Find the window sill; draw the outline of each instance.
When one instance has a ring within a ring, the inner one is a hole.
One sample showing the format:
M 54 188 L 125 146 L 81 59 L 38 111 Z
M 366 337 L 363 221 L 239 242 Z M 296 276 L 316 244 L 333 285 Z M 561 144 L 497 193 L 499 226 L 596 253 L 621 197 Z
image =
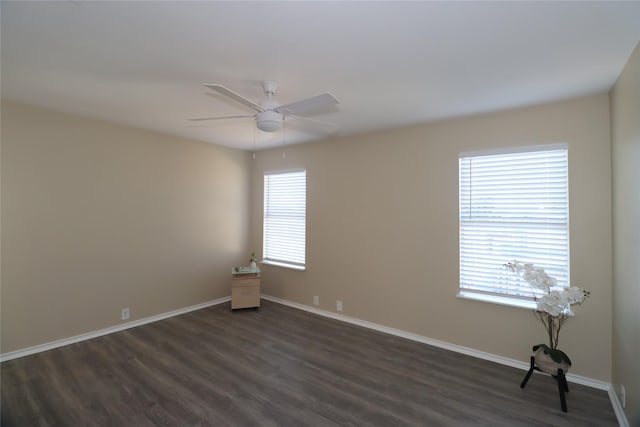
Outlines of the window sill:
M 520 300 L 513 298 L 481 294 L 465 291 L 458 291 L 457 297 L 459 298 L 495 304 L 532 310 L 537 310 L 537 304 L 533 301 Z M 570 309 L 565 314 L 570 317 L 572 317 L 576 314 Z
M 527 309 L 531 310 L 535 310 L 537 306 L 535 302 L 531 301 L 519 300 L 514 298 L 491 295 L 479 294 L 471 292 L 465 291 L 459 291 L 457 295 L 458 298 L 466 299 L 507 306 Z
M 306 266 L 302 266 L 293 264 L 290 264 L 282 262 L 278 262 L 269 260 L 264 260 L 260 262 L 263 264 L 286 268 L 300 271 L 304 271 L 306 270 Z

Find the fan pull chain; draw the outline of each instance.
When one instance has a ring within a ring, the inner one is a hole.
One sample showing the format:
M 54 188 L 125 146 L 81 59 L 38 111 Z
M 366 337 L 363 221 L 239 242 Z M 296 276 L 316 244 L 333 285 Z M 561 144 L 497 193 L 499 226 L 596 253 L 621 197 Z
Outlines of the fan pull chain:
M 282 141 L 283 151 L 282 156 L 284 160 L 286 157 L 285 150 L 284 146 L 285 147 L 286 129 L 286 122 L 283 118 L 283 136 Z

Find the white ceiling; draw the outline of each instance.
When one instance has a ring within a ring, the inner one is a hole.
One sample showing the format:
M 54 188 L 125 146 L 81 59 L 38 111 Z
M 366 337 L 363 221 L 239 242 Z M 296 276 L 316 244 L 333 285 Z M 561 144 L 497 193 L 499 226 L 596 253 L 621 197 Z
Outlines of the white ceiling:
M 263 98 L 260 82 L 266 78 L 278 82 L 277 102 L 284 104 L 329 91 L 341 102 L 336 108 L 309 117 L 338 125 L 337 135 L 347 135 L 606 92 L 610 89 L 640 38 L 640 2 L 126 2 L 1 2 L 1 85 L 3 98 L 242 149 L 254 149 L 254 128 L 251 119 L 193 123 L 189 117 L 248 114 L 252 111 L 205 88 L 203 83 L 220 83 L 257 102 Z M 287 119 L 285 129 L 270 135 L 257 130 L 255 149 L 327 138 L 330 128 Z

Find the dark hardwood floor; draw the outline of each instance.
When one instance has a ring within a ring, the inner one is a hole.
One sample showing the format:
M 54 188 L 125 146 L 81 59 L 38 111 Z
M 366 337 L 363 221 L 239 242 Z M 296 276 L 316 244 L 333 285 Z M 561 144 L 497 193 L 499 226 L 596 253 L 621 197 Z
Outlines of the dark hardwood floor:
M 569 413 L 561 412 L 556 383 L 551 376 L 534 375 L 524 390 L 518 387 L 526 372 L 337 321 L 264 300 L 260 309 L 232 312 L 227 303 L 98 338 L 3 363 L 1 367 L 1 426 L 408 426 L 617 426 L 616 418 L 606 392 L 571 383 L 567 400 Z

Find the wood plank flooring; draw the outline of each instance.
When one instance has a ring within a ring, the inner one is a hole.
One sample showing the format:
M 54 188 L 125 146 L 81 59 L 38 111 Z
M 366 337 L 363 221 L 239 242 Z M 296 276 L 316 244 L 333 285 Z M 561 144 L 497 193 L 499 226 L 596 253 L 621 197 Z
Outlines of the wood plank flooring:
M 570 383 L 567 398 L 569 413 L 561 413 L 556 383 L 549 375 L 533 375 L 524 391 L 518 387 L 526 372 L 326 318 L 264 300 L 260 309 L 232 312 L 226 303 L 117 333 L 3 363 L 1 367 L 1 426 L 436 426 L 617 426 L 616 418 L 606 392 Z

